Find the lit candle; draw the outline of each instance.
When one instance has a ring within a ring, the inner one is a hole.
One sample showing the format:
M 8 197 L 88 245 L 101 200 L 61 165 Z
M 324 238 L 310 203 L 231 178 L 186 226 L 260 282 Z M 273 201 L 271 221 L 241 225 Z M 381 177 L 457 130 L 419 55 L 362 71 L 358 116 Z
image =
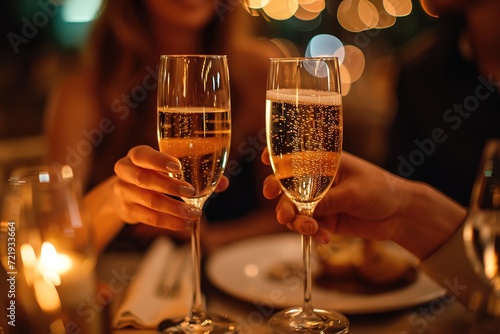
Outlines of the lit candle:
M 47 241 L 42 246 L 41 255 L 37 264 L 37 268 L 44 281 L 52 283 L 56 289 L 59 296 L 61 306 L 63 309 L 74 308 L 84 301 L 90 296 L 95 293 L 95 283 L 92 263 L 83 256 L 76 253 L 58 253 L 55 247 Z

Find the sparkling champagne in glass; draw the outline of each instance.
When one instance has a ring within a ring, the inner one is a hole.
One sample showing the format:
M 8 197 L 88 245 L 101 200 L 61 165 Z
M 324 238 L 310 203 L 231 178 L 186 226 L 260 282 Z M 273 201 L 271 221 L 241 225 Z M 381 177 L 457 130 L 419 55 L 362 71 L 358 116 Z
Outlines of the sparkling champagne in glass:
M 312 216 L 317 204 L 332 185 L 338 169 L 342 147 L 343 122 L 338 59 L 335 56 L 322 58 L 279 58 L 271 59 L 267 85 L 266 118 L 267 142 L 272 168 L 285 193 L 295 204 L 301 214 Z M 284 310 L 273 315 L 268 324 L 277 333 L 348 333 L 349 322 L 345 316 L 335 311 L 313 308 L 312 303 L 311 247 L 312 236 L 302 235 L 303 264 L 304 268 L 303 305 Z
M 158 137 L 160 151 L 173 155 L 180 160 L 183 169 L 178 173 L 170 173 L 171 176 L 190 183 L 195 188 L 195 194 L 191 197 L 181 197 L 184 201 L 201 209 L 216 187 L 223 174 L 229 154 L 231 131 L 229 76 L 226 56 L 210 55 L 163 55 L 160 59 L 158 82 Z M 238 333 L 238 326 L 225 316 L 207 315 L 201 292 L 200 279 L 200 220 L 192 221 L 191 244 L 194 292 L 190 311 L 181 321 L 168 324 L 167 328 L 160 328 L 168 332 L 199 333 Z

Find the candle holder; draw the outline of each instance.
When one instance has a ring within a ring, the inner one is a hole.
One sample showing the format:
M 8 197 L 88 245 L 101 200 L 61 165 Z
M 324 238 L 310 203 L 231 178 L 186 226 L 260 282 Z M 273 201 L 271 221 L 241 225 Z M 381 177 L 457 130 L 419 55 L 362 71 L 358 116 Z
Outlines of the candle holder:
M 3 204 L 2 223 L 7 229 L 7 238 L 3 237 L 2 258 L 2 263 L 8 274 L 16 280 L 17 290 L 11 303 L 19 307 L 26 305 L 27 309 L 23 310 L 30 319 L 37 319 L 35 324 L 30 320 L 31 331 L 48 333 L 102 333 L 102 314 L 91 308 L 97 293 L 96 285 L 95 268 L 96 257 L 90 226 L 82 210 L 81 203 L 80 189 L 73 177 L 72 169 L 68 166 L 57 168 L 53 166 L 37 166 L 17 169 L 11 175 Z

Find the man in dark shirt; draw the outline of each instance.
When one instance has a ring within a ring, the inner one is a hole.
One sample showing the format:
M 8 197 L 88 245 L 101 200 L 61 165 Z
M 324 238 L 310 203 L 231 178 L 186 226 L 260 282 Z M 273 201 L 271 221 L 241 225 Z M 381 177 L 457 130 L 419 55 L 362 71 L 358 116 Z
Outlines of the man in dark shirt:
M 460 12 L 456 11 L 449 17 L 443 17 L 438 25 L 432 31 L 427 46 L 402 65 L 397 88 L 398 100 L 398 110 L 390 134 L 390 148 L 386 168 L 400 176 L 429 183 L 464 205 L 468 204 L 484 144 L 490 138 L 500 137 L 500 56 L 500 35 L 493 32 L 500 32 L 500 2 L 495 0 L 482 0 L 470 3 L 465 2 Z

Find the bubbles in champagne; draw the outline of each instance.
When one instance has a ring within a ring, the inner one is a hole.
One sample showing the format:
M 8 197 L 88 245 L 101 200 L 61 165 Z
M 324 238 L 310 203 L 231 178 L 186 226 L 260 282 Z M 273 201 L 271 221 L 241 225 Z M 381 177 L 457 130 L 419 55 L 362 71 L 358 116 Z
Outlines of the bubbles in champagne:
M 304 90 L 295 95 L 293 95 L 286 91 L 267 91 L 267 102 L 268 140 L 273 168 L 283 187 L 292 200 L 299 202 L 309 202 L 321 199 L 332 184 L 338 168 L 339 161 L 342 144 L 342 110 L 340 94 L 308 90 Z
M 160 151 L 173 155 L 180 160 L 182 168 L 180 173 L 171 173 L 172 176 L 190 183 L 195 189 L 195 197 L 209 196 L 215 188 L 224 170 L 229 155 L 231 125 L 229 110 L 211 109 L 205 110 L 195 109 L 158 110 L 158 132 Z

